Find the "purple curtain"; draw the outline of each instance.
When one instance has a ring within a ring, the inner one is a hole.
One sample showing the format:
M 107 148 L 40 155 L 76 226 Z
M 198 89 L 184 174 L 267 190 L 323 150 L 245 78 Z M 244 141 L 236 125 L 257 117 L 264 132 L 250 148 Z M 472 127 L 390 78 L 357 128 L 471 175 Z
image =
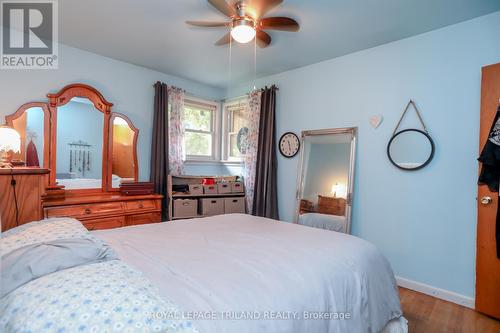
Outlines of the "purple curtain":
M 277 165 L 276 142 L 276 126 L 275 119 L 276 97 L 277 88 L 274 84 L 271 88 L 265 87 L 262 92 L 261 97 L 261 107 L 259 125 L 259 131 L 254 193 L 252 212 L 253 215 L 275 219 L 279 219 L 278 207 L 277 184 Z
M 168 87 L 165 83 L 157 82 L 154 86 L 155 91 L 154 102 L 154 114 L 152 140 L 151 161 L 150 181 L 154 183 L 155 193 L 164 195 L 162 202 L 162 220 L 164 221 L 168 220 L 168 206 L 169 202 L 168 193 L 168 183 L 169 162 L 168 158 L 169 154 L 168 123 Z

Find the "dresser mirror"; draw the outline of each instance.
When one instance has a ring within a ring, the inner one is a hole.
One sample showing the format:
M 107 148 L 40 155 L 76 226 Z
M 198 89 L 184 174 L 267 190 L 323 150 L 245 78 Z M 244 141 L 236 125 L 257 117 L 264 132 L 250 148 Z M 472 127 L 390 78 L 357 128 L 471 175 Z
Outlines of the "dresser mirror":
M 103 138 L 104 120 L 103 113 L 96 109 L 92 102 L 87 98 L 73 97 L 69 102 L 57 108 L 56 151 L 56 183 L 68 190 L 87 189 L 101 189 L 103 186 L 102 178 L 103 170 Z
M 133 181 L 138 179 L 138 171 L 137 154 L 136 149 L 139 130 L 133 125 L 129 118 L 121 114 L 113 113 L 111 117 L 110 136 L 111 143 L 110 146 L 110 153 L 111 159 L 110 163 L 112 172 L 110 184 L 110 188 L 114 189 L 118 189 L 120 184 L 127 181 Z
M 350 233 L 352 209 L 352 200 L 354 173 L 356 141 L 357 128 L 341 128 L 333 129 L 303 131 L 301 141 L 302 150 L 301 155 L 301 164 L 298 177 L 296 218 L 295 222 L 303 225 L 346 233 Z
M 50 116 L 47 103 L 27 103 L 19 108 L 15 113 L 6 117 L 6 124 L 16 130 L 19 134 L 21 139 L 20 152 L 12 154 L 12 162 L 29 167 L 48 168 L 49 162 L 49 138 Z
M 65 87 L 55 94 L 48 94 L 52 125 L 50 186 L 56 188 L 74 191 L 92 192 L 99 191 L 106 192 L 109 176 L 107 164 L 109 129 L 109 121 L 113 104 L 107 101 L 101 93 L 92 87 L 81 84 L 73 84 Z
M 125 115 L 111 112 L 113 104 L 107 101 L 100 92 L 90 86 L 82 84 L 70 84 L 56 93 L 47 94 L 48 102 L 33 102 L 22 105 L 14 114 L 6 116 L 6 124 L 17 130 L 21 137 L 21 152 L 13 157 L 13 161 L 20 160 L 31 166 L 50 169 L 48 191 L 56 191 L 60 196 L 62 192 L 90 193 L 118 191 L 121 181 L 138 181 L 137 143 L 139 131 Z

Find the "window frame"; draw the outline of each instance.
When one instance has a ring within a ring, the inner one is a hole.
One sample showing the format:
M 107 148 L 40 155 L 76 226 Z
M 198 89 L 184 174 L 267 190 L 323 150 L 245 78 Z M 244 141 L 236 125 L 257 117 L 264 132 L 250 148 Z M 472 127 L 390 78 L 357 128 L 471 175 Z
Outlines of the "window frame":
M 236 108 L 240 105 L 240 111 L 242 105 L 243 109 L 248 101 L 248 96 L 242 96 L 224 102 L 222 106 L 223 120 L 222 146 L 223 158 L 223 162 L 243 163 L 244 157 L 230 157 L 230 138 L 231 134 L 235 134 L 235 132 L 229 132 L 230 126 L 230 117 L 232 112 L 235 112 L 230 110 L 232 108 Z
M 190 96 L 186 96 L 184 100 L 184 107 L 189 106 L 195 108 L 201 108 L 205 109 L 211 113 L 211 131 L 196 130 L 184 128 L 185 136 L 187 132 L 195 133 L 210 134 L 212 138 L 212 151 L 210 156 L 200 155 L 188 155 L 187 151 L 185 151 L 185 162 L 212 162 L 220 159 L 220 120 L 220 104 L 216 102 L 195 97 Z M 186 150 L 186 145 L 184 142 L 184 146 Z

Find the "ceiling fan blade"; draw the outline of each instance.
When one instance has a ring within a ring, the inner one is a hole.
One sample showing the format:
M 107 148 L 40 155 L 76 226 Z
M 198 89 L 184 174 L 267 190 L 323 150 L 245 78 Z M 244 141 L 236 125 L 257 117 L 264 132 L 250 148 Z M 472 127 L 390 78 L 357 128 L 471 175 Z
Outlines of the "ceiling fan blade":
M 227 22 L 218 22 L 200 21 L 186 21 L 186 24 L 193 25 L 191 26 L 206 27 L 222 27 L 229 26 L 229 23 Z
M 224 14 L 229 17 L 230 17 L 237 14 L 236 9 L 235 7 L 229 4 L 224 0 L 207 0 L 211 5 Z
M 299 24 L 294 20 L 290 18 L 286 17 L 271 17 L 267 18 L 264 18 L 260 20 L 258 24 L 261 29 L 266 29 L 286 31 L 295 32 L 299 30 L 300 28 Z
M 215 44 L 217 46 L 226 45 L 224 44 L 229 44 L 231 40 L 231 35 L 229 31 L 228 33 L 218 40 Z
M 256 19 L 257 19 L 263 16 L 269 11 L 283 2 L 283 0 L 249 0 L 245 2 L 247 5 L 246 10 L 250 16 L 251 16 Z
M 257 40 L 256 41 L 259 46 L 259 47 L 264 48 L 268 46 L 271 42 L 272 39 L 270 35 L 265 32 L 261 30 L 257 30 L 256 32 L 256 36 Z

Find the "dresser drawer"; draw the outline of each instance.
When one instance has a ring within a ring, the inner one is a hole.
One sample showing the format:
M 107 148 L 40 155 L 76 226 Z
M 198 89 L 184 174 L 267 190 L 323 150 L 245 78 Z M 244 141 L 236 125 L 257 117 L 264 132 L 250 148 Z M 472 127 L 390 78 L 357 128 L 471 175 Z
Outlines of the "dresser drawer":
M 96 215 L 103 215 L 114 214 L 123 212 L 123 206 L 121 202 L 112 202 L 110 203 L 101 203 L 82 205 L 51 207 L 45 209 L 47 217 L 68 217 L 81 218 L 92 217 Z
M 155 200 L 138 200 L 136 201 L 126 201 L 124 202 L 126 211 L 135 211 L 148 210 L 152 210 L 156 209 Z
M 119 217 L 115 217 L 96 219 L 86 220 L 82 221 L 82 224 L 89 230 L 99 230 L 116 228 L 123 227 L 125 224 L 125 217 L 123 216 L 117 216 Z
M 145 213 L 147 214 L 142 214 L 130 215 L 126 217 L 125 224 L 127 226 L 145 224 L 161 222 L 161 213 Z

